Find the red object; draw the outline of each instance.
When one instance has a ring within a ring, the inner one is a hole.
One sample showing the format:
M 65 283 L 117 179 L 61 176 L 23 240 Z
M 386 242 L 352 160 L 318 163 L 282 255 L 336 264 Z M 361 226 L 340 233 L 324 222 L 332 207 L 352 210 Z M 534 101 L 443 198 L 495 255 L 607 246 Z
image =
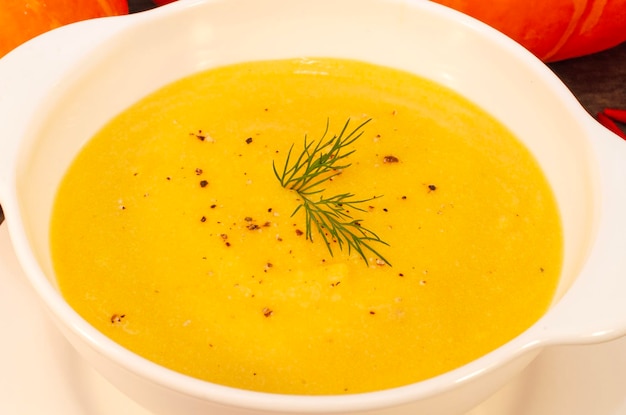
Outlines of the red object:
M 626 123 L 626 110 L 624 109 L 607 108 L 603 110 L 603 113 L 608 117 L 615 121 L 621 122 L 622 123 Z
M 40 34 L 63 25 L 92 18 L 125 14 L 129 13 L 127 0 L 0 0 L 2 4 L 0 8 L 0 58 L 4 55 L 22 43 Z
M 154 4 L 158 6 L 160 6 L 171 3 L 177 0 L 153 0 Z
M 597 120 L 605 127 L 622 138 L 626 140 L 626 133 L 620 129 L 618 125 L 616 124 L 614 119 L 607 115 L 606 110 L 605 110 L 597 114 Z M 626 111 L 622 110 L 618 110 L 618 114 L 625 115 L 621 113 L 626 113 Z
M 501 0 L 495 1 L 473 0 L 433 0 L 474 17 L 495 28 L 517 41 L 545 62 L 556 61 L 581 56 L 607 49 L 626 41 L 626 0 Z

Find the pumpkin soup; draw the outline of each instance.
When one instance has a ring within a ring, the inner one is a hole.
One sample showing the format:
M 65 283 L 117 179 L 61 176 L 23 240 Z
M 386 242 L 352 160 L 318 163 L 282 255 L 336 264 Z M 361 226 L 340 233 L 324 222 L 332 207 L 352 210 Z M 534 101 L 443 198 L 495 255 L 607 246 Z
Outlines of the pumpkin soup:
M 180 372 L 220 384 L 260 391 L 300 394 L 340 394 L 378 390 L 416 382 L 456 368 L 500 346 L 533 324 L 547 310 L 555 291 L 562 261 L 562 236 L 559 217 L 552 191 L 532 155 L 507 129 L 475 105 L 442 86 L 401 71 L 360 62 L 335 59 L 297 59 L 236 64 L 199 73 L 162 88 L 121 113 L 92 138 L 76 158 L 58 190 L 51 226 L 52 256 L 61 291 L 78 313 L 110 338 L 146 358 Z M 331 164 L 310 190 L 309 201 L 327 210 L 316 218 L 303 204 L 305 195 L 278 179 L 298 160 L 311 161 Z M 327 142 L 332 143 L 353 133 L 339 155 L 312 149 Z M 322 222 L 334 214 L 352 245 Z

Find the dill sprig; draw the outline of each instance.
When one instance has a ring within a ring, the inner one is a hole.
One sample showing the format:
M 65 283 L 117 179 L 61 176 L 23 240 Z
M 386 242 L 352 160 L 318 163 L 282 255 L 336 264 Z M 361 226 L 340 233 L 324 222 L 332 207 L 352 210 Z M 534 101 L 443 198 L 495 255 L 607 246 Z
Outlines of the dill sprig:
M 309 141 L 305 135 L 303 150 L 297 157 L 293 155 L 294 145 L 290 147 L 282 171 L 278 171 L 274 162 L 273 170 L 282 187 L 295 191 L 302 201 L 293 212 L 292 216 L 301 210 L 305 212 L 305 234 L 307 239 L 313 241 L 313 228 L 317 231 L 333 257 L 331 243 L 336 242 L 341 250 L 346 246 L 349 254 L 354 249 L 367 264 L 366 250 L 373 253 L 390 266 L 390 263 L 372 246 L 377 243 L 389 245 L 375 233 L 361 224 L 361 220 L 352 217 L 349 210 L 366 211 L 360 205 L 381 196 L 376 196 L 365 199 L 357 199 L 353 193 L 343 193 L 328 197 L 324 195 L 325 189 L 322 185 L 341 173 L 352 164 L 345 160 L 356 150 L 347 148 L 363 135 L 363 127 L 372 119 L 368 119 L 352 130 L 348 131 L 350 120 L 346 122 L 340 133 L 328 139 L 329 121 L 320 140 Z

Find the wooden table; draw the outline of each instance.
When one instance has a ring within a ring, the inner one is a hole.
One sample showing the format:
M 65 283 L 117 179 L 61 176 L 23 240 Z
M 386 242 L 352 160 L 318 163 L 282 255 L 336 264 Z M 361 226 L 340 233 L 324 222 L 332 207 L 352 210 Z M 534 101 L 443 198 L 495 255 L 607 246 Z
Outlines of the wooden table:
M 587 56 L 554 63 L 548 65 L 570 89 L 585 108 L 593 115 L 607 107 L 614 107 L 626 109 L 626 42 L 614 48 L 602 52 Z
M 613 107 L 626 109 L 626 42 L 616 47 L 606 51 L 587 56 L 554 63 L 548 65 L 574 94 L 586 110 L 594 116 L 605 107 Z M 150 0 L 129 0 L 131 12 L 138 12 L 154 7 Z M 0 224 L 5 219 L 0 207 Z M 626 125 L 622 126 L 626 132 Z

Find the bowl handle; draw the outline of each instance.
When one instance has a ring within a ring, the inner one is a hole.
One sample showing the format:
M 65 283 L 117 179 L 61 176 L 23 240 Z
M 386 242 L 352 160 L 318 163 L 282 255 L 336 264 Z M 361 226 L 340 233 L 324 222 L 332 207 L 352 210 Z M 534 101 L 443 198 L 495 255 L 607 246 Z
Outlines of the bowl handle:
M 36 118 L 37 110 L 46 95 L 54 91 L 65 73 L 90 50 L 97 47 L 101 41 L 117 32 L 129 23 L 133 16 L 118 16 L 93 19 L 71 24 L 45 33 L 19 46 L 0 59 L 0 201 L 7 210 L 3 202 L 7 203 L 11 198 L 9 191 L 14 179 L 18 150 L 29 127 Z
M 541 330 L 548 332 L 551 344 L 597 343 L 612 340 L 626 335 L 626 142 L 615 134 L 603 127 L 590 117 L 589 122 L 593 144 L 599 156 L 600 163 L 599 167 L 601 194 L 598 230 L 592 251 L 581 273 L 570 289 L 547 316 L 540 323 Z

